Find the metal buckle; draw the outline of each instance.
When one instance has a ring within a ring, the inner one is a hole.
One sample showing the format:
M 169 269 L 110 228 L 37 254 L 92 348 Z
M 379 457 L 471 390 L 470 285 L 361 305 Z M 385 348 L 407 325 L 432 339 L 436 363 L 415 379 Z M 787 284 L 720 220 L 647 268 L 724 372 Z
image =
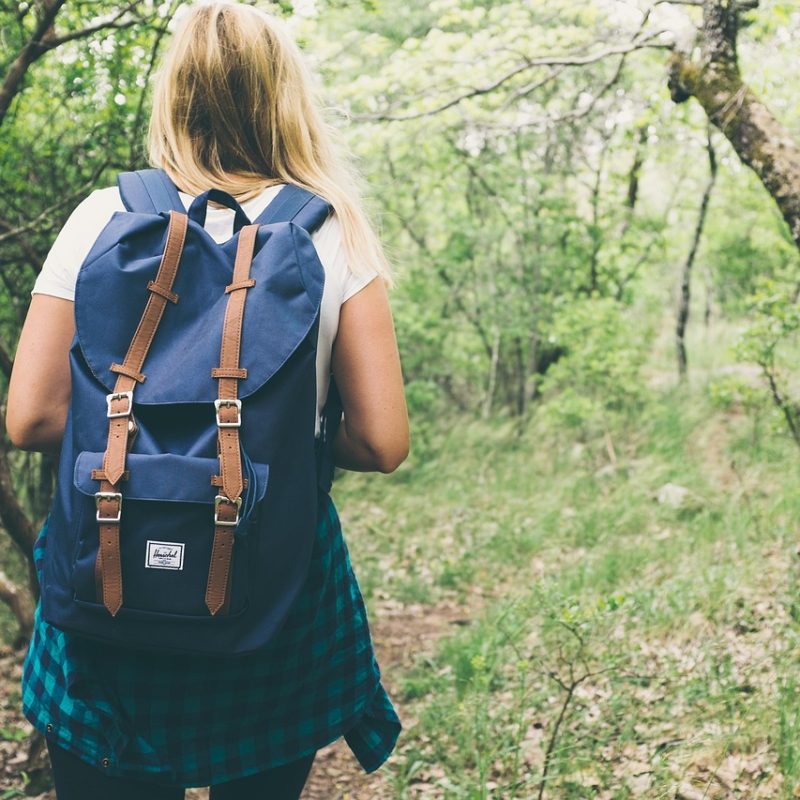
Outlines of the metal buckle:
M 96 516 L 97 523 L 119 523 L 121 519 L 122 499 L 122 494 L 115 492 L 95 492 L 95 502 L 97 511 Z M 103 500 L 117 500 L 119 504 L 116 517 L 101 517 L 100 512 L 100 502 Z
M 238 399 L 216 399 L 214 402 L 216 413 L 216 423 L 219 428 L 236 428 L 241 427 L 241 414 L 242 402 Z M 237 419 L 233 422 L 225 422 L 221 421 L 219 412 L 221 406 L 228 407 L 236 407 L 237 411 Z
M 214 524 L 219 526 L 228 527 L 235 527 L 239 522 L 239 510 L 242 504 L 242 499 L 240 496 L 236 501 L 232 501 L 224 495 L 218 495 L 215 497 L 214 508 Z M 219 506 L 223 503 L 236 506 L 236 519 L 231 521 L 220 520 L 218 514 Z
M 132 412 L 133 396 L 133 391 L 127 391 L 125 392 L 119 392 L 106 395 L 107 409 L 107 417 L 111 419 L 130 416 Z M 122 399 L 124 398 L 128 399 L 128 409 L 123 412 L 112 412 L 111 404 L 115 400 Z

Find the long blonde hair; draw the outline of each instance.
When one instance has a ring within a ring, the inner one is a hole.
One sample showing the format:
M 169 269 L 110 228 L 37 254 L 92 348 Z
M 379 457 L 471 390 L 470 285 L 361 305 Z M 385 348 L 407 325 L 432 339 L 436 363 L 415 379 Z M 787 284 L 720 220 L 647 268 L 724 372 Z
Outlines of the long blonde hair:
M 345 253 L 351 270 L 358 275 L 374 268 L 391 285 L 391 271 L 379 240 L 364 211 L 358 191 L 356 175 L 333 129 L 324 121 L 303 56 L 277 19 L 256 7 L 230 1 L 199 4 L 188 11 L 176 31 L 162 63 L 155 84 L 149 132 L 149 152 L 151 164 L 163 168 L 183 191 L 196 195 L 213 186 L 224 190 L 243 201 L 255 196 L 270 184 L 291 183 L 310 189 L 331 203 L 341 224 Z

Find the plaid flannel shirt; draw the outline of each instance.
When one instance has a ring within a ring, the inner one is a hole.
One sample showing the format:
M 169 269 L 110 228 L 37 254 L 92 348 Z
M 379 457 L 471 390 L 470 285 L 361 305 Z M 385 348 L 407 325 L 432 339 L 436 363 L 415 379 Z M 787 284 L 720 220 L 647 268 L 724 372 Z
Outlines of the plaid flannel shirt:
M 365 607 L 351 564 L 333 500 L 320 492 L 317 534 L 307 581 L 282 630 L 264 650 L 230 659 L 133 651 L 90 641 L 56 629 L 43 620 L 39 606 L 22 677 L 23 713 L 33 725 L 60 746 L 111 774 L 186 786 L 208 786 L 252 774 L 295 760 L 343 736 L 366 772 L 374 771 L 388 758 L 400 733 L 400 721 L 382 684 L 371 641 Z M 34 555 L 40 581 L 47 530 L 46 522 L 36 541 Z

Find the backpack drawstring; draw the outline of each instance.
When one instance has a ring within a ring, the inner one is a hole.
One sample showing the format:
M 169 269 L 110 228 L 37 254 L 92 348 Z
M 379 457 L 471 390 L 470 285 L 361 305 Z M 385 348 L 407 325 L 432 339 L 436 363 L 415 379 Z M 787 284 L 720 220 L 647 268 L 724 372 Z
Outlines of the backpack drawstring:
M 256 504 L 256 499 L 259 495 L 258 478 L 256 471 L 249 456 L 243 447 L 241 453 L 242 456 L 244 477 L 247 479 L 247 489 L 244 496 L 242 506 L 240 510 L 240 521 L 237 529 L 237 533 L 246 531 L 247 524 Z

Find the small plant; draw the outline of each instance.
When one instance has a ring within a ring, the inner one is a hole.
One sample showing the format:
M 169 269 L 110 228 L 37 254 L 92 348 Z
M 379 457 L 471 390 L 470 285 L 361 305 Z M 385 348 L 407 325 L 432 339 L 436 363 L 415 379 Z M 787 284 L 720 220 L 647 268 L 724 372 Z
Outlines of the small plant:
M 407 767 L 396 779 L 408 791 L 417 780 L 445 789 L 445 796 L 485 800 L 496 797 L 527 798 L 573 797 L 557 793 L 568 786 L 572 774 L 587 758 L 582 740 L 586 739 L 583 689 L 591 692 L 618 670 L 618 659 L 607 645 L 609 629 L 626 603 L 621 593 L 584 601 L 549 593 L 547 587 L 540 587 L 528 597 L 506 601 L 480 625 L 444 643 L 440 653 L 409 688 L 417 699 L 426 693 L 417 739 L 428 749 L 407 755 Z M 434 779 L 418 762 L 439 765 L 445 772 Z
M 0 800 L 12 800 L 16 798 L 21 798 L 29 796 L 25 789 L 30 783 L 30 777 L 27 772 L 21 770 L 20 777 L 23 786 L 9 788 L 0 795 Z
M 18 743 L 26 740 L 30 734 L 24 728 L 12 728 L 7 726 L 0 728 L 0 739 L 11 742 L 16 742 Z
M 784 777 L 790 793 L 794 792 L 795 797 L 800 786 L 800 692 L 797 682 L 794 677 L 787 676 L 778 684 L 777 705 L 778 729 L 775 743 L 780 771 Z
M 755 321 L 742 336 L 737 348 L 737 354 L 741 360 L 755 362 L 761 369 L 773 403 L 782 415 L 794 442 L 800 447 L 800 398 L 786 377 L 792 364 L 788 363 L 784 366 L 788 351 L 797 345 L 800 328 L 800 309 L 796 285 L 788 280 L 762 279 L 750 300 L 751 311 L 755 314 Z

